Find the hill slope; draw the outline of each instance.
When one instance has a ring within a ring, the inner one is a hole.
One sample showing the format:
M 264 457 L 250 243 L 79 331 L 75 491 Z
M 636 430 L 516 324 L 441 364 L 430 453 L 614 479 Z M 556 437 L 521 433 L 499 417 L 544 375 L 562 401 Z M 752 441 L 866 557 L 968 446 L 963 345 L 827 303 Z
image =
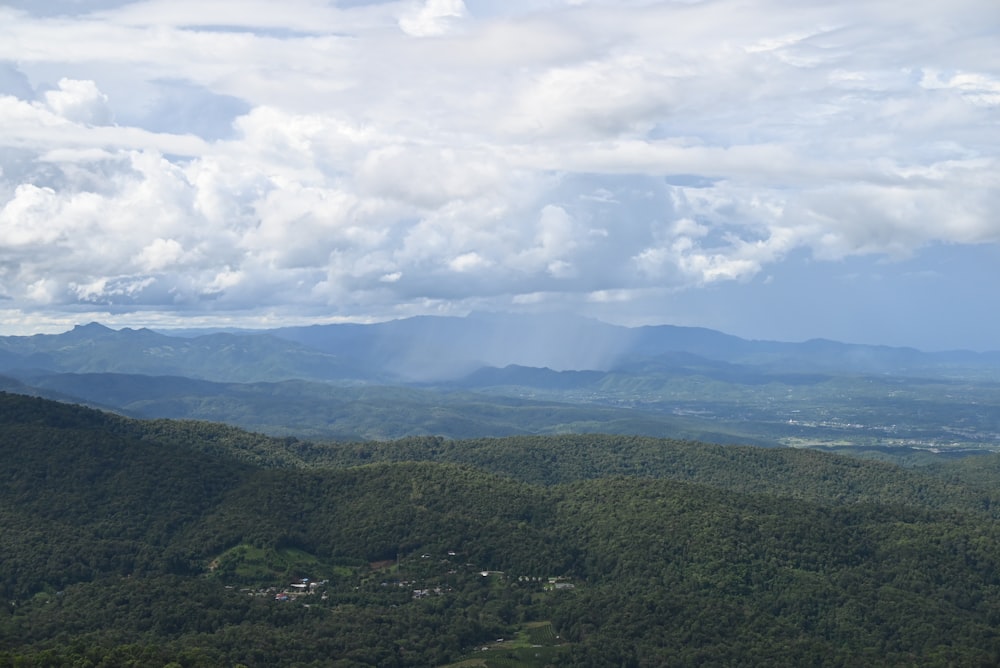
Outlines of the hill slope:
M 912 471 L 824 454 L 605 437 L 514 439 L 467 443 L 470 462 L 517 474 L 551 464 L 561 473 L 547 487 L 444 461 L 459 459 L 439 438 L 378 445 L 400 459 L 422 451 L 425 459 L 347 466 L 349 457 L 371 461 L 390 457 L 359 444 L 336 460 L 323 446 L 284 439 L 267 439 L 211 424 L 137 421 L 30 397 L 0 394 L 0 452 L 6 464 L 0 495 L 2 594 L 14 603 L 0 620 L 0 661 L 22 665 L 233 665 L 427 666 L 445 664 L 496 638 L 537 637 L 545 647 L 497 644 L 492 656 L 528 666 L 543 660 L 567 666 L 683 664 L 804 665 L 980 665 L 1000 657 L 1000 533 L 986 489 L 996 487 L 998 466 L 990 462 L 973 477 L 963 463 L 936 471 Z M 512 463 L 530 452 L 537 458 L 518 467 Z

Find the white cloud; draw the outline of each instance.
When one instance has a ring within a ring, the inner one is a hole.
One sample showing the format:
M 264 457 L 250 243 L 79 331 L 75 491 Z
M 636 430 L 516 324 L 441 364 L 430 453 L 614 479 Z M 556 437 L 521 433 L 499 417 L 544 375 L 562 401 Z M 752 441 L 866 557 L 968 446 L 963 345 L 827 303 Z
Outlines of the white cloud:
M 47 107 L 56 114 L 73 122 L 90 125 L 106 125 L 111 123 L 113 118 L 108 102 L 107 96 L 101 92 L 93 81 L 83 81 L 63 78 L 58 83 L 58 89 L 45 92 L 43 97 Z
M 665 291 L 751 279 L 798 252 L 827 261 L 862 255 L 908 258 L 933 243 L 978 244 L 1000 242 L 1000 131 L 993 120 L 1000 100 L 1000 60 L 985 33 L 995 36 L 988 0 L 918 4 L 901 13 L 891 1 L 789 4 L 779 0 L 705 3 L 627 2 L 464 3 L 460 0 L 378 3 L 346 7 L 319 0 L 241 4 L 207 0 L 79 3 L 79 11 L 53 17 L 0 8 L 0 60 L 0 103 L 0 291 L 19 309 L 131 304 L 149 311 L 247 313 L 276 308 L 362 317 L 519 304 L 654 301 Z
M 925 88 L 931 90 L 951 89 L 957 91 L 967 100 L 975 104 L 986 106 L 995 106 L 1000 105 L 1000 79 L 978 72 L 961 72 L 948 75 L 936 70 L 928 70 L 923 72 L 920 84 Z
M 449 31 L 458 19 L 462 19 L 466 14 L 466 9 L 463 0 L 423 0 L 405 12 L 399 21 L 399 26 L 406 34 L 417 37 L 422 37 L 442 35 Z
M 492 263 L 474 251 L 470 251 L 462 254 L 456 257 L 449 262 L 449 266 L 454 272 L 462 273 L 476 270 L 476 269 L 488 266 Z
M 140 269 L 147 272 L 156 272 L 178 264 L 184 254 L 183 246 L 174 239 L 158 238 L 143 248 L 137 257 L 136 262 Z

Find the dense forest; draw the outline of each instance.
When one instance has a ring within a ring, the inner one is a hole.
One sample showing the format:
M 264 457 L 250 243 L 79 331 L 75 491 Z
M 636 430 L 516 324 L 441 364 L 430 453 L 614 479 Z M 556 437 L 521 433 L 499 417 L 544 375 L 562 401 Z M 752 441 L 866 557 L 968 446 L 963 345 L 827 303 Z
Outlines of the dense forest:
M 322 443 L 267 437 L 209 423 L 134 420 L 91 409 L 13 394 L 0 394 L 0 509 L 3 531 L 0 535 L 0 666 L 424 666 L 897 665 L 980 666 L 1000 663 L 1000 456 L 990 455 L 914 468 L 811 451 L 730 446 L 638 437 L 587 435 L 450 441 L 431 437 L 379 443 Z

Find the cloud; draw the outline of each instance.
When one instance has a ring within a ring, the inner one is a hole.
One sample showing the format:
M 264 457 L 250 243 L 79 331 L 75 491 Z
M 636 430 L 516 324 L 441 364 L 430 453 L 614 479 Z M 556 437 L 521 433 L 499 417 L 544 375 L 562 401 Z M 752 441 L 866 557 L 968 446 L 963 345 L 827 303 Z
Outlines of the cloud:
M 993 244 L 1000 240 L 1000 133 L 994 120 L 1000 101 L 1000 68 L 989 0 L 918 4 L 903 13 L 891 2 L 791 3 L 780 0 L 705 3 L 627 2 L 464 3 L 459 0 L 342 4 L 311 0 L 243 5 L 211 1 L 147 0 L 139 2 L 72 2 L 45 13 L 24 2 L 0 11 L 0 292 L 12 308 L 57 310 L 106 305 L 166 313 L 305 313 L 368 317 L 553 303 L 655 305 L 665 292 L 752 281 L 798 253 L 823 262 L 861 256 L 906 259 L 935 244 Z
M 63 78 L 58 83 L 58 89 L 47 91 L 43 94 L 45 105 L 55 114 L 73 122 L 88 125 L 109 125 L 113 119 L 111 111 L 108 105 L 108 98 L 97 87 L 93 81 L 84 81 Z
M 449 31 L 457 20 L 463 18 L 466 14 L 466 10 L 463 0 L 425 0 L 408 10 L 399 20 L 399 26 L 406 34 L 417 37 L 422 37 L 442 35 Z

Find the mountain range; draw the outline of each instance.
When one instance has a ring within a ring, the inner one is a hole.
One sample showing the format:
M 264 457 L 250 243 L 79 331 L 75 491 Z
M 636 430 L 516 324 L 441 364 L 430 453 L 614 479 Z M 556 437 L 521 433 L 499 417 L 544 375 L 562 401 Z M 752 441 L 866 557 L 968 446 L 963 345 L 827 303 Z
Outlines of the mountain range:
M 382 439 L 434 433 L 452 438 L 595 431 L 698 438 L 705 441 L 798 445 L 990 449 L 1000 431 L 1000 352 L 936 352 L 815 340 L 799 343 L 747 340 L 708 329 L 670 326 L 622 327 L 574 316 L 475 314 L 465 317 L 419 317 L 373 324 L 333 324 L 251 331 L 112 329 L 94 322 L 64 333 L 0 337 L 0 388 L 113 409 L 131 416 L 216 420 L 274 434 L 347 440 Z
M 535 316 L 474 313 L 466 318 L 425 316 L 372 324 L 336 324 L 225 332 L 190 330 L 111 329 L 96 322 L 76 327 L 62 334 L 0 337 L 0 371 L 33 369 L 54 372 L 106 372 L 183 376 L 223 382 L 242 382 L 302 379 L 332 382 L 386 382 L 401 383 L 453 381 L 484 367 L 520 366 L 565 371 L 622 371 L 653 360 L 663 368 L 682 368 L 711 361 L 783 372 L 839 372 L 913 374 L 951 370 L 1000 369 L 1000 352 L 924 352 L 915 349 L 842 343 L 819 339 L 798 343 L 748 340 L 703 328 L 670 326 L 622 327 L 576 316 Z

